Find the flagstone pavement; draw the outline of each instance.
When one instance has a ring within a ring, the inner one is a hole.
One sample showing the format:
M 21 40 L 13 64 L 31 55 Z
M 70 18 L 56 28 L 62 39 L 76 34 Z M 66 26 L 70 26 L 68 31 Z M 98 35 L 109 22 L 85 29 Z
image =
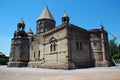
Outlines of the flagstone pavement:
M 113 67 L 101 67 L 91 68 L 81 69 L 69 70 L 55 69 L 51 69 L 37 68 L 21 67 L 23 68 L 15 67 L 10 67 L 4 66 L 0 66 L 0 80 L 120 80 L 120 65 Z

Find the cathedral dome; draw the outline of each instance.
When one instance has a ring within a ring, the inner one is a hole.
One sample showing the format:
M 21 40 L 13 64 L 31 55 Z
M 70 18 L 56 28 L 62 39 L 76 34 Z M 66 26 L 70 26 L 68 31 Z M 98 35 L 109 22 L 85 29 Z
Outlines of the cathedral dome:
M 51 29 L 55 28 L 55 23 L 56 23 L 54 19 L 47 6 L 45 8 L 38 19 L 37 19 L 36 23 L 37 21 L 37 30 L 36 28 L 37 32 L 37 33 L 41 33 L 49 31 Z
M 43 19 L 49 19 L 54 20 L 54 19 L 47 6 L 45 8 L 39 17 L 38 20 Z

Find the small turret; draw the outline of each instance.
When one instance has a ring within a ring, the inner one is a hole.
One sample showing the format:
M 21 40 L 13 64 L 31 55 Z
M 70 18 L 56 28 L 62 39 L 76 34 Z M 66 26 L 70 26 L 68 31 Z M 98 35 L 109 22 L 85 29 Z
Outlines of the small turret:
M 23 30 L 24 30 L 25 26 L 25 24 L 22 18 L 18 23 L 17 26 L 18 31 Z
M 104 27 L 105 26 L 101 25 L 101 30 L 104 31 Z
M 32 28 L 30 28 L 27 33 L 29 34 L 33 34 L 33 31 L 30 29 Z
M 28 37 L 32 37 L 34 33 L 33 32 L 31 29 L 32 28 L 30 28 L 27 33 L 28 35 Z
M 24 31 L 25 27 L 25 24 L 22 18 L 18 23 L 17 25 L 17 29 L 14 33 L 14 37 L 27 37 L 27 33 Z
M 11 46 L 11 50 L 9 60 L 8 66 L 11 67 L 26 67 L 28 63 L 29 59 L 29 43 L 28 34 L 24 31 L 25 25 L 24 21 L 22 19 L 18 22 L 17 26 L 17 30 L 14 32 L 14 38 L 13 36 L 11 43 L 12 41 Z
M 69 23 L 69 17 L 66 12 L 65 12 L 62 18 L 62 24 Z

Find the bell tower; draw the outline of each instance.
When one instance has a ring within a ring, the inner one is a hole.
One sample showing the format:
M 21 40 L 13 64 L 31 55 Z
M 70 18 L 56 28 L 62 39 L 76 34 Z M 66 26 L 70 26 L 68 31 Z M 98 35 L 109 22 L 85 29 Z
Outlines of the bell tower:
M 8 66 L 11 67 L 26 67 L 28 63 L 29 59 L 29 41 L 27 33 L 24 31 L 25 25 L 24 21 L 22 19 L 18 22 L 17 26 L 17 30 L 14 32 L 14 37 L 12 38 L 11 45 L 11 50 L 9 60 Z
M 24 21 L 23 20 L 22 18 L 18 23 L 17 26 L 17 30 L 19 31 L 23 30 L 21 31 L 24 31 L 25 25 Z
M 65 12 L 62 18 L 62 24 L 69 23 L 69 17 L 66 12 Z
M 46 6 L 42 13 L 36 22 L 37 24 L 36 28 L 36 32 L 37 34 L 49 31 L 51 29 L 55 28 L 55 23 L 56 23 L 48 8 L 47 6 Z

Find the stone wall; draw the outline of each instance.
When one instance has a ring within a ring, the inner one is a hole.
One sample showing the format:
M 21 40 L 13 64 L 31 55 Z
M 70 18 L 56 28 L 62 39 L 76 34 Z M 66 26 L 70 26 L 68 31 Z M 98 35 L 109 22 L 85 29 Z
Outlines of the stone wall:
M 90 51 L 89 39 L 87 31 L 84 29 L 73 26 L 70 27 L 68 27 L 68 31 L 69 39 L 68 37 L 69 45 L 69 61 L 72 69 L 73 68 L 80 68 L 87 67 L 91 67 L 91 60 L 90 56 L 91 58 Z
M 108 39 L 107 32 L 105 30 L 101 29 L 94 29 L 89 31 L 91 44 L 91 50 L 93 55 L 94 53 L 93 57 L 94 55 L 95 65 L 95 66 L 99 67 L 104 66 L 112 66 L 113 65 L 112 58 L 111 60 L 108 46 Z
M 28 66 L 37 67 L 55 68 L 68 68 L 68 49 L 67 45 L 68 47 L 67 40 L 67 30 L 66 28 L 62 28 L 58 31 L 57 29 L 59 28 L 55 29 L 54 28 L 54 33 L 50 34 L 52 33 L 49 31 L 46 33 L 37 34 L 38 37 L 39 35 L 39 39 L 38 39 L 34 41 L 33 41 L 31 45 L 33 45 L 30 47 L 34 49 L 31 51 L 30 49 L 30 61 Z M 39 55 L 39 59 L 34 60 L 36 59 L 34 58 L 38 58 Z M 35 51 L 35 55 L 34 57 L 34 53 Z M 39 53 L 40 50 L 40 55 Z
M 16 66 L 20 67 L 27 66 L 27 64 L 29 60 L 29 39 L 25 37 L 22 38 L 22 37 L 18 38 L 14 38 L 12 39 L 11 50 L 9 61 L 8 66 Z

